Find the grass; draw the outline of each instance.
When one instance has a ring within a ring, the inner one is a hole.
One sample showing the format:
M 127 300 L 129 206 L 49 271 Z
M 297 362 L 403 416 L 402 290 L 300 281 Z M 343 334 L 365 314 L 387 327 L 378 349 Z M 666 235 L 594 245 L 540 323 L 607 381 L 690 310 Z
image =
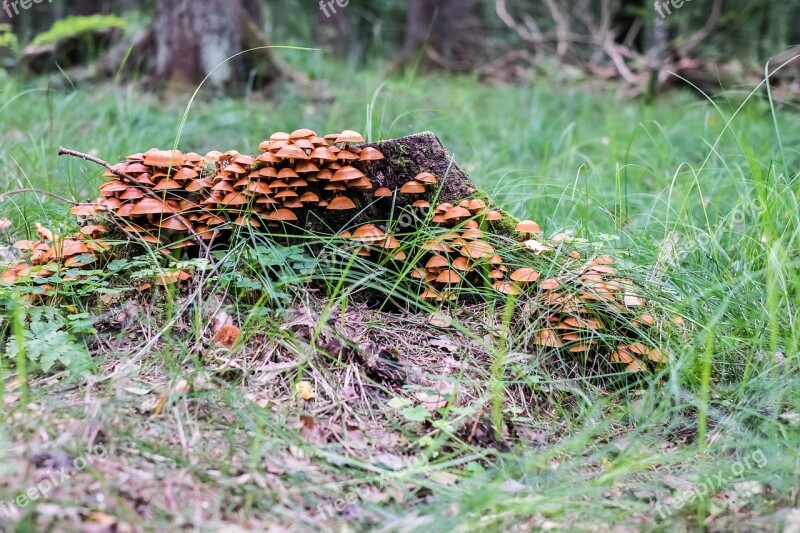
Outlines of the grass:
M 358 265 L 346 264 L 329 281 L 329 298 L 296 289 L 287 277 L 288 252 L 262 240 L 263 254 L 235 264 L 229 275 L 245 275 L 272 289 L 255 295 L 245 287 L 222 302 L 214 299 L 214 279 L 201 297 L 167 296 L 116 302 L 121 306 L 96 324 L 94 371 L 87 377 L 32 372 L 27 391 L 12 360 L 3 358 L 0 502 L 9 502 L 59 463 L 59 449 L 77 458 L 99 441 L 110 455 L 74 475 L 50 494 L 51 506 L 29 505 L 19 530 L 116 520 L 150 529 L 187 525 L 204 531 L 235 523 L 247 528 L 415 530 L 595 529 L 620 525 L 649 530 L 770 530 L 797 523 L 800 422 L 798 295 L 800 119 L 792 107 L 736 93 L 718 95 L 711 102 L 688 92 L 673 92 L 651 107 L 617 98 L 603 87 L 485 86 L 463 76 L 384 80 L 372 72 L 344 72 L 307 53 L 291 59 L 322 82 L 312 90 L 281 85 L 271 101 L 205 100 L 194 103 L 180 141 L 182 149 L 254 149 L 266 132 L 308 127 L 327 132 L 352 126 L 376 139 L 434 130 L 478 184 L 514 214 L 537 220 L 547 235 L 568 230 L 588 249 L 613 253 L 626 271 L 657 288 L 669 312 L 687 316 L 688 331 L 664 336 L 675 356 L 666 370 L 652 379 L 609 388 L 607 379 L 582 372 L 568 358 L 555 362 L 532 350 L 525 320 L 502 319 L 505 301 L 453 309 L 453 327 L 431 327 L 427 313 L 387 314 L 351 304 L 341 281 L 353 279 Z M 131 86 L 77 87 L 5 80 L 0 99 L 0 171 L 4 190 L 34 186 L 77 198 L 93 198 L 101 174 L 95 167 L 55 157 L 61 144 L 113 160 L 152 146 L 172 146 L 188 95 L 170 94 L 163 103 Z M 65 206 L 51 198 L 17 195 L 3 198 L 0 216 L 13 220 L 13 237 L 22 237 L 36 219 L 65 225 Z M 207 345 L 202 332 L 218 306 L 243 320 L 244 342 L 232 353 Z M 302 380 L 313 383 L 316 399 L 299 401 L 294 389 Z M 432 414 L 424 408 L 442 393 L 459 398 Z M 75 298 L 76 311 L 94 312 Z

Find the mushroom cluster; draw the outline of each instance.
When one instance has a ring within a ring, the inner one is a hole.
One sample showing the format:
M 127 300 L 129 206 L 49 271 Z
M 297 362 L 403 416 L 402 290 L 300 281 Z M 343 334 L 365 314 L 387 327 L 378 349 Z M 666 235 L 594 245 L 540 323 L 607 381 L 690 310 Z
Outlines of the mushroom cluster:
M 530 268 L 509 269 L 487 238 L 482 227 L 502 219 L 502 213 L 488 208 L 485 201 L 476 198 L 463 200 L 456 205 L 449 203 L 441 203 L 434 208 L 429 224 L 436 234 L 420 246 L 422 261 L 411 270 L 409 276 L 421 284 L 421 298 L 434 301 L 456 300 L 459 287 L 481 285 L 488 279 L 495 289 L 505 294 L 521 294 L 523 290 L 538 279 L 539 273 Z M 389 253 L 392 260 L 404 260 L 407 256 L 405 249 L 414 247 L 416 243 L 403 243 L 394 236 L 385 234 L 371 223 L 360 226 L 353 233 L 345 232 L 339 235 L 356 243 L 358 255 L 366 257 Z M 422 196 L 427 192 L 426 186 L 436 184 L 436 177 L 429 173 L 421 173 L 400 188 L 398 193 L 419 196 L 411 205 L 416 208 L 427 209 L 431 206 Z M 377 197 L 394 195 L 392 191 L 379 189 L 374 192 Z M 517 226 L 520 231 L 529 230 L 528 221 Z
M 94 263 L 98 260 L 98 255 L 109 249 L 109 245 L 98 237 L 107 232 L 107 227 L 100 225 L 85 226 L 71 237 L 58 236 L 37 222 L 35 224 L 38 240 L 19 240 L 12 246 L 20 252 L 20 258 L 0 274 L 0 281 L 12 284 L 28 279 L 41 278 L 48 278 L 67 269 L 71 270 L 62 279 L 77 278 L 80 274 L 79 268 Z M 52 288 L 45 284 L 39 288 L 45 293 Z
M 540 280 L 541 275 L 531 264 L 510 262 L 508 248 L 496 250 L 502 241 L 491 237 L 505 217 L 479 197 L 431 206 L 429 201 L 438 182 L 436 175 L 424 171 L 394 190 L 384 187 L 375 190 L 366 173 L 370 164 L 385 157 L 378 149 L 363 146 L 363 136 L 350 130 L 322 137 L 308 128 L 289 133 L 277 132 L 259 145 L 260 155 L 250 156 L 237 151 L 198 153 L 153 149 L 132 155 L 105 172 L 97 203 L 76 205 L 70 213 L 85 218 L 106 211 L 120 228 L 167 253 L 184 247 L 208 247 L 238 226 L 258 228 L 269 233 L 271 227 L 303 226 L 302 221 L 310 210 L 345 211 L 398 196 L 423 215 L 426 233 L 390 234 L 371 221 L 339 234 L 357 255 L 378 262 L 398 263 L 418 287 L 421 299 L 440 302 L 458 300 L 466 289 L 484 286 L 506 296 L 526 296 L 542 326 L 533 342 L 539 346 L 580 354 L 609 352 L 609 363 L 625 365 L 626 371 L 637 372 L 667 361 L 670 353 L 635 341 L 623 341 L 610 351 L 599 332 L 610 328 L 619 339 L 642 339 L 641 330 L 656 324 L 633 280 L 620 278 L 611 258 L 603 255 L 584 264 L 578 251 L 570 252 L 561 276 Z M 67 268 L 69 277 L 80 276 L 79 267 L 94 263 L 108 245 L 99 238 L 107 229 L 100 225 L 85 226 L 74 236 L 63 239 L 37 224 L 38 241 L 20 241 L 15 244 L 22 258 L 0 274 L 0 281 L 7 283 L 28 282 L 32 278 L 46 278 Z M 525 219 L 514 226 L 522 248 L 536 252 L 554 251 L 537 237 L 542 232 L 536 223 Z M 169 271 L 154 282 L 163 285 L 182 282 L 191 277 L 187 271 Z
M 199 219 L 199 203 L 205 186 L 210 186 L 210 180 L 202 176 L 205 161 L 198 153 L 183 153 L 177 150 L 162 150 L 152 149 L 144 153 L 138 153 L 126 157 L 126 161 L 115 165 L 102 175 L 108 179 L 100 188 L 100 197 L 95 205 L 76 205 L 70 213 L 79 216 L 89 216 L 98 211 L 108 211 L 121 222 L 121 228 L 148 243 L 165 245 L 172 249 L 192 245 L 184 236 L 193 231 Z
M 484 228 L 503 218 L 501 213 L 490 209 L 482 199 L 468 199 L 455 204 L 441 203 L 434 208 L 430 222 L 435 234 L 423 243 L 403 242 L 401 237 L 388 235 L 371 223 L 360 226 L 353 232 L 343 232 L 340 236 L 354 242 L 357 255 L 365 257 L 388 256 L 391 260 L 400 261 L 407 259 L 406 250 L 414 249 L 414 256 L 421 258 L 419 264 L 410 266 L 409 276 L 419 284 L 421 299 L 435 301 L 456 301 L 462 289 L 488 284 L 499 293 L 512 296 L 531 295 L 544 325 L 534 342 L 541 347 L 563 349 L 576 355 L 594 350 L 604 351 L 599 332 L 605 329 L 604 321 L 609 315 L 626 316 L 627 322 L 637 328 L 652 326 L 656 320 L 644 310 L 646 303 L 632 280 L 619 277 L 610 257 L 601 255 L 577 270 L 570 269 L 566 272 L 568 279 L 549 278 L 540 281 L 540 273 L 529 266 L 509 267 L 486 236 Z M 661 349 L 645 346 L 642 342 L 620 343 L 610 357 L 610 363 L 622 363 L 630 373 L 645 370 L 648 364 L 664 364 L 669 358 L 669 353 Z M 516 224 L 515 230 L 524 241 L 519 244 L 527 247 L 533 237 L 541 233 L 540 227 L 534 221 L 524 220 Z M 571 262 L 582 259 L 579 252 L 569 252 Z
M 199 238 L 206 242 L 236 226 L 274 227 L 298 221 L 301 210 L 317 208 L 339 211 L 356 209 L 363 191 L 372 190 L 373 185 L 364 172 L 369 164 L 384 157 L 378 149 L 355 146 L 365 141 L 359 133 L 349 130 L 321 137 L 308 128 L 290 133 L 278 132 L 260 144 L 261 155 L 252 156 L 233 151 L 224 152 L 212 151 L 204 156 L 172 150 L 154 149 L 129 156 L 103 175 L 110 179 L 100 187 L 101 196 L 96 205 L 76 205 L 72 214 L 83 215 L 104 210 L 125 221 L 121 228 L 152 244 L 162 245 L 164 250 L 193 246 Z
M 580 268 L 576 280 L 573 273 L 569 282 L 561 282 L 555 278 L 546 279 L 539 284 L 540 292 L 537 299 L 537 312 L 542 318 L 544 326 L 539 332 L 535 342 L 541 347 L 562 348 L 574 354 L 586 353 L 596 348 L 602 348 L 599 332 L 607 328 L 600 316 L 607 320 L 615 317 L 627 317 L 622 323 L 638 328 L 653 326 L 657 320 L 646 311 L 646 302 L 632 280 L 619 277 L 611 257 L 599 256 Z M 646 370 L 648 364 L 665 364 L 671 355 L 665 350 L 646 346 L 640 342 L 620 343 L 610 355 L 610 363 L 626 365 L 625 371 L 636 372 Z M 581 257 L 573 252 L 573 257 Z

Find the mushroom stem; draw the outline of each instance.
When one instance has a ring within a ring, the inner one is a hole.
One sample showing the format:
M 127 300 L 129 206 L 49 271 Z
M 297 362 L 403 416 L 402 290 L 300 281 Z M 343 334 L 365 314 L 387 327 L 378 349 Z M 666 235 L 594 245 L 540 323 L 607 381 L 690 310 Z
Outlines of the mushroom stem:
M 86 160 L 94 163 L 103 166 L 122 180 L 130 185 L 139 186 L 139 182 L 126 173 L 118 171 L 109 163 L 103 160 L 85 153 L 61 147 L 59 147 L 58 156 L 67 155 Z M 193 228 L 189 222 L 185 220 L 179 220 L 193 238 L 193 239 L 208 258 L 214 265 L 209 249 Z M 142 190 L 145 195 L 160 201 L 164 200 L 148 189 L 144 188 Z

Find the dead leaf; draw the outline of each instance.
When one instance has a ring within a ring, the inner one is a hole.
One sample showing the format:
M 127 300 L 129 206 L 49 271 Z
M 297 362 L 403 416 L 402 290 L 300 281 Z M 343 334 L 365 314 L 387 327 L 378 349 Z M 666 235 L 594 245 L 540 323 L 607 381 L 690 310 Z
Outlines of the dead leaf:
M 186 379 L 182 378 L 175 383 L 173 388 L 173 392 L 177 394 L 184 394 L 190 391 L 191 387 L 190 383 Z
M 455 353 L 458 349 L 457 345 L 452 342 L 453 341 L 446 337 L 439 337 L 441 338 L 431 340 L 429 344 L 434 347 L 439 348 L 447 352 L 451 353 Z
M 441 408 L 445 407 L 448 402 L 447 398 L 437 394 L 433 394 L 423 391 L 417 391 L 414 395 L 424 409 L 432 413 Z
M 166 393 L 162 393 L 158 399 L 153 409 L 154 416 L 160 415 L 163 411 L 168 399 L 168 395 Z
M 227 348 L 233 348 L 239 338 L 240 332 L 238 327 L 229 324 L 221 327 L 214 337 L 215 340 L 219 346 Z
M 502 483 L 499 488 L 503 492 L 509 494 L 514 494 L 519 493 L 525 491 L 530 488 L 517 480 L 509 479 Z
M 87 521 L 107 528 L 111 528 L 117 526 L 117 522 L 116 518 L 106 513 L 98 511 L 93 511 L 87 516 Z
M 143 282 L 139 284 L 136 287 L 137 292 L 143 292 L 151 288 L 153 286 L 149 283 L 147 282 Z
M 398 471 L 406 467 L 408 462 L 405 457 L 387 452 L 376 454 L 373 458 L 374 462 L 392 471 Z
M 448 328 L 452 326 L 452 322 L 450 318 L 446 315 L 442 313 L 436 312 L 431 314 L 428 318 L 428 323 L 435 327 L 444 328 Z
M 106 305 L 110 305 L 118 303 L 122 297 L 122 293 L 104 293 L 99 295 L 98 300 Z
M 233 318 L 226 312 L 221 310 L 213 316 L 211 329 L 214 334 L 218 333 L 221 329 L 227 325 L 233 325 Z
M 554 250 L 552 247 L 545 245 L 540 242 L 536 240 L 531 239 L 526 241 L 523 243 L 524 247 L 535 252 L 536 255 Z
M 783 525 L 783 533 L 800 533 L 800 508 L 796 509 L 792 509 L 787 512 L 784 518 Z
M 313 386 L 309 381 L 301 381 L 295 385 L 295 391 L 298 396 L 304 400 L 308 401 L 316 397 Z

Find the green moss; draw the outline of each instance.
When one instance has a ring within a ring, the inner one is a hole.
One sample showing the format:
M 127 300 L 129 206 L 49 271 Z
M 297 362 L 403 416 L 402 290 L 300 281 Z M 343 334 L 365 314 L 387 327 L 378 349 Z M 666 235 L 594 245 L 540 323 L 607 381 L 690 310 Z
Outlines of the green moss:
M 40 34 L 33 40 L 32 44 L 37 45 L 43 45 L 52 44 L 67 38 L 78 36 L 84 33 L 109 29 L 114 28 L 125 29 L 126 25 L 125 20 L 119 17 L 110 15 L 93 15 L 89 16 L 71 17 L 57 21 L 53 25 L 48 31 Z
M 7 48 L 16 51 L 18 48 L 18 42 L 17 38 L 9 24 L 0 24 L 0 48 Z
M 500 235 L 504 235 L 508 236 L 517 235 L 515 230 L 518 220 L 511 216 L 504 213 L 502 219 L 498 221 L 491 223 L 491 225 L 493 232 Z
M 391 159 L 392 164 L 394 168 L 404 168 L 412 163 L 411 159 L 408 155 L 408 151 L 406 146 L 402 144 L 398 144 L 397 149 L 398 154 Z
M 483 190 L 477 189 L 467 199 L 479 199 L 485 202 L 488 207 L 500 211 L 503 215 L 502 219 L 494 222 L 486 223 L 494 234 L 504 236 L 516 236 L 515 228 L 519 221 L 518 219 L 508 214 Z

